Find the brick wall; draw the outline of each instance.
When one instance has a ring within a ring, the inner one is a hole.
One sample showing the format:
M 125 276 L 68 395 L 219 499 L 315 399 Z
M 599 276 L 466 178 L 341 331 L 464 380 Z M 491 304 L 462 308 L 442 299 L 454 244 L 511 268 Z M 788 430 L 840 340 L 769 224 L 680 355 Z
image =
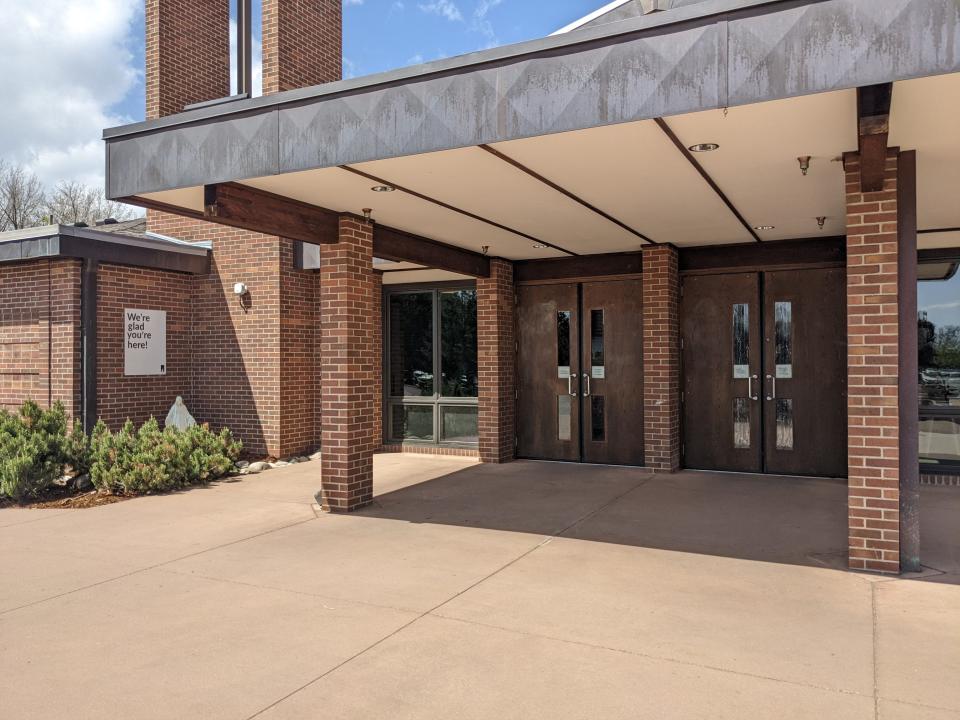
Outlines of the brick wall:
M 146 118 L 153 119 L 181 112 L 186 105 L 225 97 L 230 94 L 230 67 L 229 4 L 226 0 L 146 0 L 145 9 Z
M 182 396 L 191 409 L 192 324 L 191 297 L 194 280 L 192 276 L 148 269 L 100 265 L 97 286 L 97 396 L 99 417 L 113 429 L 119 428 L 128 418 L 140 425 L 152 416 L 162 423 L 177 396 Z M 125 309 L 163 310 L 167 312 L 167 371 L 165 376 L 129 377 L 124 376 L 125 340 Z
M 380 304 L 372 268 L 373 228 L 368 222 L 350 216 L 340 218 L 340 239 L 338 243 L 321 246 L 320 282 L 322 338 L 320 349 L 323 429 L 322 478 L 321 506 L 328 512 L 348 512 L 372 502 L 372 458 L 374 447 L 375 384 L 381 370 L 374 348 L 374 318 Z
M 680 369 L 679 314 L 680 284 L 677 249 L 666 246 L 649 246 L 643 248 L 644 380 L 644 428 L 645 460 L 647 467 L 666 472 L 676 471 L 680 466 Z
M 899 370 L 897 153 L 892 151 L 888 158 L 884 190 L 874 193 L 861 193 L 859 157 L 855 154 L 846 155 L 847 249 L 849 483 L 848 487 L 850 564 L 852 568 L 894 573 L 899 571 L 899 419 L 898 382 Z
M 479 454 L 481 461 L 489 463 L 504 463 L 514 459 L 516 439 L 516 388 L 516 331 L 515 324 L 516 304 L 512 262 L 494 258 L 491 262 L 491 277 L 477 279 L 477 296 L 479 403 L 478 419 L 479 433 Z
M 262 7 L 262 74 L 264 95 L 336 81 L 342 79 L 342 0 L 263 0 Z
M 76 416 L 80 401 L 80 262 L 72 260 L 44 260 L 29 263 L 0 266 L 0 408 L 14 409 L 30 398 L 45 408 L 58 401 L 62 402 L 69 415 Z

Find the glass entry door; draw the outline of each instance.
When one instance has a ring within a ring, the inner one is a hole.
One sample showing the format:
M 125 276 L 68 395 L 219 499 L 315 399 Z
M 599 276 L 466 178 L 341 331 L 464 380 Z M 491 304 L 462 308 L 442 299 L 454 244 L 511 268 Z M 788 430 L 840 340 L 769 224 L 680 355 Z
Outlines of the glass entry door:
M 643 419 L 642 286 L 639 280 L 521 286 L 518 290 L 518 456 L 527 458 L 624 465 L 642 465 L 644 460 Z
M 684 464 L 697 469 L 840 477 L 847 474 L 846 312 L 845 279 L 843 269 L 816 269 L 771 272 L 695 276 L 685 277 L 682 308 Z

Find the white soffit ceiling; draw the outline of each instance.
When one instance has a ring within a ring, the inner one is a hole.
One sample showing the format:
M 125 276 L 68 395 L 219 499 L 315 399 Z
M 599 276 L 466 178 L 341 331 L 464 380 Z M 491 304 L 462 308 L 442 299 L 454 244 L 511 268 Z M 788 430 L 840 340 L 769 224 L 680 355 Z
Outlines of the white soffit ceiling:
M 555 257 L 562 254 L 550 248 L 536 249 L 530 240 L 400 191 L 389 193 L 375 193 L 371 189 L 377 182 L 339 168 L 327 168 L 243 181 L 247 185 L 337 211 L 361 214 L 364 208 L 372 209 L 374 219 L 379 223 L 456 246 L 479 252 L 488 245 L 490 255 L 516 259 Z M 456 182 L 455 177 L 447 180 L 450 185 Z M 415 156 L 421 160 L 429 156 Z
M 610 221 L 587 209 L 505 161 L 478 147 L 470 147 L 448 151 L 358 164 L 353 167 L 369 174 L 487 218 L 577 253 L 605 253 L 639 249 L 645 244 L 643 240 Z M 566 157 L 566 167 L 571 167 L 575 159 Z
M 683 246 L 750 242 L 751 237 L 654 121 L 644 121 L 495 144 L 495 148 L 659 243 L 672 243 Z M 594 252 L 591 242 L 574 244 L 574 249 L 587 253 Z
M 856 103 L 856 91 L 850 90 L 732 108 L 727 113 L 717 110 L 668 118 L 667 122 L 685 146 L 709 142 L 720 144 L 720 150 L 697 154 L 696 158 L 752 226 L 774 225 L 774 231 L 757 231 L 763 240 L 842 235 L 846 233 L 845 178 L 841 159 L 843 152 L 856 150 L 858 145 Z M 808 176 L 803 176 L 798 159 L 804 155 L 812 158 Z M 820 231 L 816 217 L 827 217 L 824 229 Z
M 899 82 L 895 84 L 892 97 L 890 145 L 905 150 L 917 150 L 918 228 L 925 229 L 960 228 L 960 106 L 960 73 Z M 920 235 L 919 241 L 922 248 L 951 247 L 960 245 L 960 232 Z

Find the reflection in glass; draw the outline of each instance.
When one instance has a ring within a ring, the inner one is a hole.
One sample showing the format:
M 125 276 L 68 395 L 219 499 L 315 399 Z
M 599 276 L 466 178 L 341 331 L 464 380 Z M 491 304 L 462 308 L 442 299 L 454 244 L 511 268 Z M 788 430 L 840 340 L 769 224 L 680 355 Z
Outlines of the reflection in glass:
M 735 449 L 747 449 L 751 447 L 750 401 L 746 398 L 734 398 L 733 415 L 734 445 Z
M 923 469 L 946 468 L 955 473 L 960 472 L 960 279 L 957 261 L 942 260 L 918 265 L 918 330 L 920 419 L 920 461 Z
M 572 406 L 572 400 L 571 396 L 567 394 L 558 396 L 558 439 L 562 441 L 567 441 L 571 440 L 572 434 L 572 418 L 571 414 Z
M 449 442 L 478 443 L 478 407 L 442 407 L 441 412 L 442 439 Z
M 793 401 L 789 399 L 776 399 L 776 450 L 794 450 L 794 430 Z
M 604 351 L 604 310 L 591 310 L 591 365 L 594 370 L 593 378 L 603 378 L 602 370 L 605 364 Z M 600 369 L 602 372 L 595 372 Z
M 749 377 L 749 306 L 745 304 L 733 304 L 733 378 L 738 379 L 744 379 Z
M 394 397 L 407 396 L 434 396 L 433 325 L 433 292 L 395 294 L 390 296 L 389 309 L 390 343 L 390 379 L 389 383 L 390 395 Z
M 433 418 L 434 407 L 430 405 L 423 406 L 403 405 L 393 405 L 392 410 L 391 435 L 394 440 L 401 440 L 429 441 L 434 439 Z
M 777 379 L 791 379 L 793 375 L 792 360 L 793 356 L 792 331 L 792 302 L 775 302 L 775 352 L 776 374 Z
M 558 340 L 557 363 L 559 370 L 559 376 L 562 378 L 568 377 L 570 372 L 570 327 L 572 314 L 571 311 L 559 311 L 557 315 L 557 334 Z
M 603 396 L 592 395 L 591 398 L 591 433 L 593 441 L 601 442 L 605 440 L 605 400 Z
M 477 342 L 477 295 L 475 290 L 459 290 L 451 292 L 441 292 L 440 297 L 441 327 L 441 395 L 445 397 L 478 397 Z

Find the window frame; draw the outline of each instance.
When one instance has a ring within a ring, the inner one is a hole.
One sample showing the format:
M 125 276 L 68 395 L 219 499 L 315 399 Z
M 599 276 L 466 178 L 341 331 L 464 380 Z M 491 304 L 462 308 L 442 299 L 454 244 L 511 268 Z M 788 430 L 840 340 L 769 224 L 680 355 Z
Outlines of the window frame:
M 468 449 L 477 449 L 479 442 L 450 441 L 442 439 L 442 413 L 445 408 L 454 407 L 479 408 L 479 398 L 443 397 L 442 364 L 442 312 L 440 298 L 442 293 L 457 291 L 477 291 L 476 281 L 447 281 L 444 282 L 384 285 L 382 295 L 382 399 L 383 403 L 382 440 L 383 444 L 428 447 L 444 447 Z M 434 394 L 430 396 L 392 396 L 390 385 L 391 332 L 390 301 L 393 295 L 432 293 L 433 347 Z M 433 408 L 433 440 L 406 439 L 395 437 L 393 431 L 393 409 L 398 406 L 402 407 L 417 406 L 428 406 Z

